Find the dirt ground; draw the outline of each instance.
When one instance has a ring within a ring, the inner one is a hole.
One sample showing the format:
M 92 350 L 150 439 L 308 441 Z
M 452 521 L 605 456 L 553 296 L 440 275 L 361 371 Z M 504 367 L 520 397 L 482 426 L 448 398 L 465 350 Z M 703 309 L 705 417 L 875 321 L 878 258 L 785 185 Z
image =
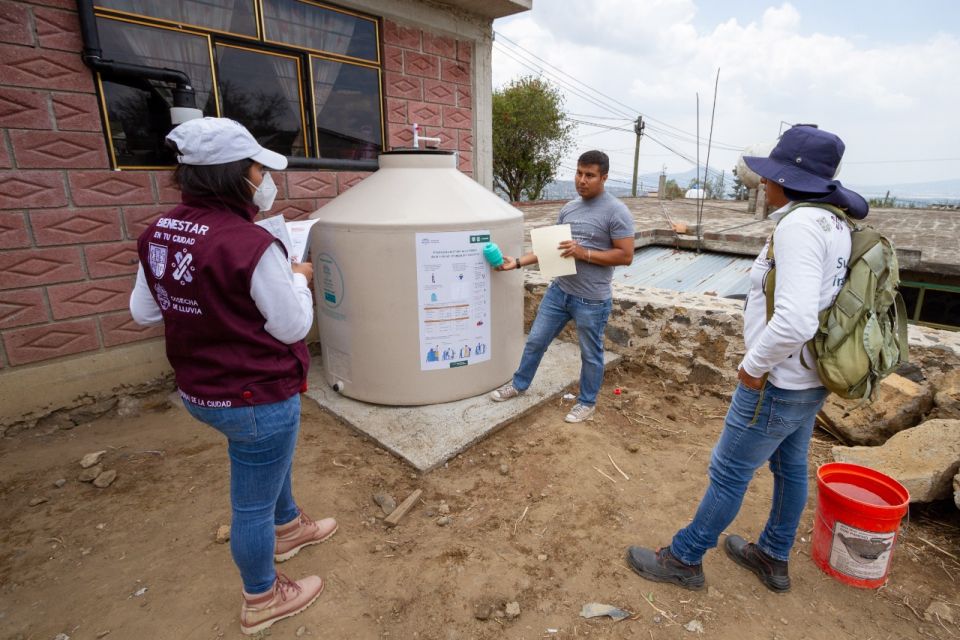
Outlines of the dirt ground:
M 305 400 L 301 437 L 295 464 L 295 493 L 307 514 L 338 517 L 341 529 L 329 542 L 307 549 L 281 567 L 292 578 L 316 572 L 326 579 L 327 589 L 313 608 L 268 630 L 276 638 L 375 639 L 693 638 L 699 635 L 720 640 L 960 638 L 960 600 L 960 517 L 951 503 L 912 509 L 909 527 L 894 554 L 889 583 L 879 590 L 857 590 L 822 574 L 809 557 L 815 498 L 813 488 L 791 565 L 794 588 L 789 594 L 774 594 L 715 549 L 705 557 L 708 588 L 697 593 L 641 580 L 626 567 L 623 555 L 628 544 L 661 545 L 690 518 L 705 487 L 709 453 L 722 425 L 725 401 L 711 396 L 678 393 L 636 371 L 608 371 L 596 421 L 573 426 L 562 422 L 569 403 L 554 402 L 487 438 L 439 470 L 420 475 Z M 239 638 L 240 582 L 227 545 L 214 542 L 218 526 L 229 523 L 228 468 L 224 443 L 217 433 L 194 422 L 181 408 L 167 408 L 128 418 L 109 417 L 65 431 L 26 431 L 0 444 L 0 639 L 51 640 L 61 633 L 74 640 Z M 765 520 L 770 498 L 770 473 L 761 469 L 731 530 L 754 539 Z M 401 501 L 416 488 L 423 489 L 422 501 L 395 529 L 386 528 L 372 494 L 385 491 Z M 106 448 L 105 467 L 120 473 L 113 485 L 103 490 L 77 480 L 81 455 Z M 580 618 L 581 606 L 591 602 L 616 605 L 635 615 L 622 621 Z M 831 441 L 818 433 L 812 447 L 810 470 L 828 459 Z M 923 620 L 924 611 L 937 600 L 943 617 Z M 520 616 L 509 620 L 502 611 L 511 601 L 520 604 Z M 449 506 L 452 522 L 440 527 L 441 501 Z M 476 619 L 478 611 L 492 609 L 489 619 Z

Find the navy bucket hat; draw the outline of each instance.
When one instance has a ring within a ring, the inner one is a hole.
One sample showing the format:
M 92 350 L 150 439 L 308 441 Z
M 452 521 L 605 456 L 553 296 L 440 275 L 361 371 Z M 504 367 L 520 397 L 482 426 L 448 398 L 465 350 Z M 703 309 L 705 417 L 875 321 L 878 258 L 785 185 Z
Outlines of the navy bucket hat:
M 850 217 L 863 220 L 868 214 L 869 206 L 865 199 L 855 192 L 844 187 L 839 180 L 835 180 L 845 148 L 843 141 L 834 134 L 809 125 L 798 125 L 786 130 L 768 157 L 744 156 L 743 161 L 753 171 L 769 181 L 774 181 L 789 192 L 801 192 L 803 201 L 831 204 L 845 210 Z

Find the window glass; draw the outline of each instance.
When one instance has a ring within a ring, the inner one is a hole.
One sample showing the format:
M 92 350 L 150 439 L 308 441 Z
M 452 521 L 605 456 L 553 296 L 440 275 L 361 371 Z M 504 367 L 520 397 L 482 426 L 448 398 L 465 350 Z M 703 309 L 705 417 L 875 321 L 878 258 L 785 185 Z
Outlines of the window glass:
M 96 6 L 205 28 L 217 31 L 241 34 L 256 37 L 257 33 L 254 4 L 253 0 L 96 0 Z
M 380 116 L 380 82 L 378 69 L 374 69 L 316 58 L 311 58 L 312 63 L 319 156 L 326 158 L 355 159 L 375 159 L 382 148 L 382 138 Z
M 927 288 L 925 292 L 919 319 L 923 322 L 960 327 L 960 293 L 948 291 L 937 290 Z
M 263 0 L 265 40 L 372 61 L 379 62 L 376 21 L 337 11 L 299 0 Z
M 249 129 L 262 146 L 287 156 L 305 156 L 304 118 L 301 106 L 299 62 L 297 58 L 260 52 L 231 46 L 217 45 L 218 84 L 222 116 L 235 119 Z
M 109 126 L 109 130 L 117 166 L 165 166 L 176 164 L 173 155 L 164 147 L 164 138 L 171 128 L 169 109 L 173 103 L 171 88 L 167 83 L 125 78 L 112 78 L 107 74 L 101 74 Z M 155 67 L 181 70 L 189 77 L 196 92 L 196 106 L 209 116 L 217 116 L 212 89 L 213 85 L 207 37 L 166 29 L 149 27 L 98 17 L 97 21 L 104 57 L 111 60 Z

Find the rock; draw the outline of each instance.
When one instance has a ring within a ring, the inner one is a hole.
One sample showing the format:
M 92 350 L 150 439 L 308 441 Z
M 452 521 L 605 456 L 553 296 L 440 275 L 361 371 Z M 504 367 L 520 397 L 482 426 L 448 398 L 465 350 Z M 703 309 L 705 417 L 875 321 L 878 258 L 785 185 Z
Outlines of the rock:
M 697 633 L 701 634 L 704 633 L 704 628 L 701 622 L 697 619 L 693 619 L 684 625 L 684 629 L 692 633 Z
M 521 611 L 520 606 L 518 602 L 514 601 L 507 604 L 505 609 L 506 617 L 509 619 L 514 619 L 520 616 Z
M 439 526 L 446 526 L 452 523 L 452 518 L 449 516 L 442 516 L 436 519 L 436 524 Z
M 538 554 L 537 559 L 542 562 L 547 560 L 548 558 L 549 557 L 545 554 L 540 553 L 542 554 Z
M 138 417 L 142 412 L 143 402 L 138 398 L 131 396 L 124 396 L 119 399 L 116 409 L 118 416 L 122 418 L 131 418 Z
M 217 530 L 215 536 L 215 542 L 218 544 L 224 544 L 230 540 L 230 534 L 231 530 L 230 525 L 220 525 Z
M 820 415 L 825 419 L 829 431 L 843 441 L 852 445 L 879 445 L 895 434 L 920 422 L 933 406 L 933 393 L 928 384 L 920 385 L 895 373 L 881 381 L 876 401 L 856 408 L 860 401 L 842 399 L 834 395 L 829 396 Z
M 937 383 L 933 402 L 935 407 L 932 417 L 950 419 L 956 419 L 960 418 L 960 370 L 954 369 L 944 375 Z
M 953 483 L 954 497 L 954 501 L 958 509 L 960 509 L 960 472 L 954 478 Z
M 510 470 L 508 465 L 504 463 L 499 466 L 499 471 L 501 475 L 508 475 Z
M 105 450 L 95 452 L 86 454 L 80 459 L 80 466 L 85 469 L 93 466 L 99 463 L 106 451 Z
M 634 443 L 631 443 L 627 445 L 627 449 L 632 453 L 634 453 L 638 452 L 640 448 L 638 444 Z
M 390 515 L 396 508 L 396 500 L 391 495 L 384 493 L 377 493 L 372 496 L 375 503 L 379 506 L 385 515 Z
M 306 632 L 306 626 L 301 625 L 301 626 L 296 629 L 295 636 L 298 637 L 302 637 Z
M 70 636 L 64 633 L 59 633 L 52 639 L 55 640 L 70 640 Z
M 493 605 L 488 602 L 481 602 L 474 605 L 474 618 L 478 620 L 487 620 L 493 615 Z
M 91 482 L 97 478 L 103 471 L 103 466 L 99 464 L 96 465 L 85 469 L 78 474 L 77 479 L 82 482 Z
M 109 487 L 115 480 L 117 476 L 117 470 L 107 470 L 97 476 L 97 477 L 93 482 L 94 486 L 101 488 Z
M 497 609 L 493 612 L 493 616 L 496 618 L 503 618 L 507 615 L 503 609 Z
M 960 420 L 935 419 L 896 434 L 880 447 L 832 447 L 833 460 L 863 465 L 889 475 L 904 485 L 910 493 L 911 502 L 928 502 L 951 497 L 951 484 L 960 469 Z
M 67 480 L 64 478 L 60 478 L 53 483 L 53 486 L 57 488 L 61 488 L 66 484 Z
M 48 497 L 38 496 L 33 498 L 29 501 L 28 506 L 33 507 L 48 502 Z
M 437 512 L 441 515 L 450 515 L 450 507 L 446 502 L 442 501 L 438 507 Z
M 926 621 L 935 623 L 940 620 L 954 625 L 954 618 L 951 608 L 947 603 L 940 601 L 933 601 L 924 612 L 923 616 Z

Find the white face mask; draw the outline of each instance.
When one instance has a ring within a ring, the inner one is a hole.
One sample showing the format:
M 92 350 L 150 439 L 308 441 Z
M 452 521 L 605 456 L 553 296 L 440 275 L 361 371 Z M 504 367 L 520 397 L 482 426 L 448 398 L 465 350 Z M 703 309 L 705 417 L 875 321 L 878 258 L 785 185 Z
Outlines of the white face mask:
M 277 188 L 269 172 L 264 172 L 262 181 L 259 187 L 254 186 L 252 182 L 247 178 L 247 182 L 255 189 L 252 200 L 254 204 L 258 206 L 260 212 L 265 212 L 271 209 L 278 192 Z

